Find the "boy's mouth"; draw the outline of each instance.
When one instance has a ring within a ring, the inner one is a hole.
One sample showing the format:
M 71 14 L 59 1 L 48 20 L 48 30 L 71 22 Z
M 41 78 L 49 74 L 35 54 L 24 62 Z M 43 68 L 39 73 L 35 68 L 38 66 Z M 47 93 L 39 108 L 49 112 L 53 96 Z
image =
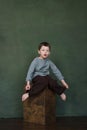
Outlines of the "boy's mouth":
M 47 56 L 45 53 L 44 56 Z

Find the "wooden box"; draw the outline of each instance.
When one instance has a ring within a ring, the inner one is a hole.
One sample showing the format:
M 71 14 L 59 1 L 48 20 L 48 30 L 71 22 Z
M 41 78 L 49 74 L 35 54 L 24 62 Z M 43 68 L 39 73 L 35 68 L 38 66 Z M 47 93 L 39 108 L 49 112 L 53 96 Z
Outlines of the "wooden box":
M 31 122 L 29 123 L 44 124 L 42 125 L 47 124 L 51 124 L 56 122 L 56 112 L 55 114 L 56 110 L 56 106 L 55 93 L 50 90 L 48 88 L 46 89 L 38 95 L 37 95 L 33 97 L 28 98 L 27 100 L 23 102 L 23 107 L 24 121 Z

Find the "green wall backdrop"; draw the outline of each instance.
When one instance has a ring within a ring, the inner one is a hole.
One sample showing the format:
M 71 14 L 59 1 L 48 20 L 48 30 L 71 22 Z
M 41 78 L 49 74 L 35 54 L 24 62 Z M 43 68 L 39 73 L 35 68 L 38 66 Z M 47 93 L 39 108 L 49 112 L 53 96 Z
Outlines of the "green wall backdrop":
M 86 102 L 87 96 L 87 0 L 0 0 L 0 118 L 15 117 L 23 117 L 22 108 L 21 95 L 22 95 L 25 82 L 26 74 L 30 63 L 35 56 L 37 56 L 37 47 L 40 42 L 45 41 L 50 42 L 52 47 L 52 51 L 50 57 L 60 69 L 64 76 L 66 81 L 69 83 L 70 89 L 66 92 L 67 96 L 67 102 L 60 101 L 62 100 L 57 96 L 56 109 L 56 116 L 87 116 L 87 100 Z

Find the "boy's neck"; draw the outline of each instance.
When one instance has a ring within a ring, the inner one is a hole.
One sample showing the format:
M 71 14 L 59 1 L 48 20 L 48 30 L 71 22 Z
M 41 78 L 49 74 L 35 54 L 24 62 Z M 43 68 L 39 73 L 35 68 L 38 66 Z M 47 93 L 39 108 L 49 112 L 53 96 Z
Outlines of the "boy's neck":
M 38 58 L 44 60 L 48 58 L 49 57 L 45 58 L 39 56 Z

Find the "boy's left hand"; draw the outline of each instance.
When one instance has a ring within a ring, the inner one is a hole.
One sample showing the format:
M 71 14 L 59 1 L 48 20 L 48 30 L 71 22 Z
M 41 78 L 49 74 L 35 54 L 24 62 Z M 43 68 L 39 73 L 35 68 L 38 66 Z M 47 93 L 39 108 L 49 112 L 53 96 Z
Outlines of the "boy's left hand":
M 69 87 L 67 83 L 63 80 L 61 80 L 62 85 L 68 89 Z

